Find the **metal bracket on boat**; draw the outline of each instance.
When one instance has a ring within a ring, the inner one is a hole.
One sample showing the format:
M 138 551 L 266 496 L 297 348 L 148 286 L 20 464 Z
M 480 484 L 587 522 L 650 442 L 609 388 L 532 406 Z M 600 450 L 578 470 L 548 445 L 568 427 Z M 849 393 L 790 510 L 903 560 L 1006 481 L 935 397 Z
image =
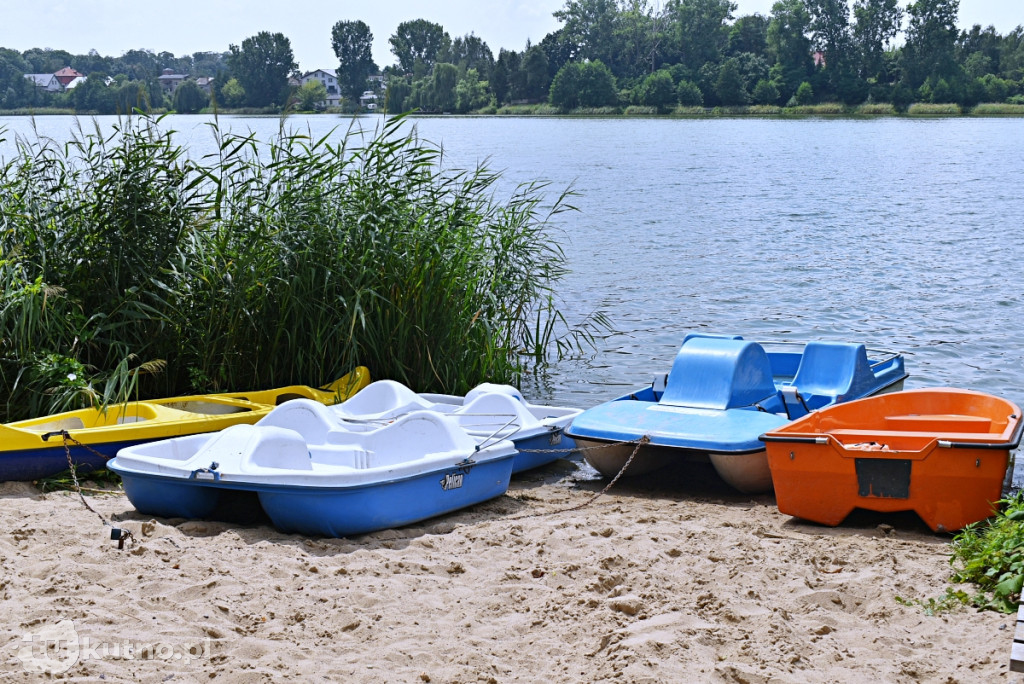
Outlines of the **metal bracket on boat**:
M 478 463 L 468 456 L 466 459 L 453 465 L 457 468 L 464 474 L 468 474 L 473 467 Z
M 190 475 L 190 479 L 216 482 L 220 480 L 221 474 L 216 470 L 220 465 L 216 462 L 212 462 L 208 468 L 202 468 L 194 470 Z
M 64 430 L 58 430 L 45 433 L 41 435 L 41 440 L 45 442 L 49 440 L 49 438 L 59 436 L 67 438 L 70 438 L 70 434 Z

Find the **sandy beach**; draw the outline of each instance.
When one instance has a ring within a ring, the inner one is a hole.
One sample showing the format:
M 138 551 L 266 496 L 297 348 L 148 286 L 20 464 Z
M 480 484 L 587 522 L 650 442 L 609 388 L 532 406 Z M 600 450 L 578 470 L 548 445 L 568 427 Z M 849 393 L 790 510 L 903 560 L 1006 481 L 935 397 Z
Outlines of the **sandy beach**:
M 29 483 L 1 483 L 0 584 L 4 680 L 142 681 L 549 682 L 1024 682 L 1024 675 L 1008 672 L 1014 617 L 962 607 L 933 617 L 896 599 L 940 597 L 948 584 L 948 537 L 933 535 L 914 517 L 859 515 L 833 530 L 780 515 L 772 497 L 735 494 L 698 465 L 621 482 L 588 506 L 564 511 L 589 500 L 605 483 L 577 462 L 561 461 L 515 479 L 507 495 L 477 507 L 415 526 L 347 539 L 310 539 L 281 533 L 240 510 L 225 512 L 226 522 L 155 519 L 138 515 L 123 494 L 86 497 L 100 514 L 132 532 L 136 540 L 120 551 L 99 519 L 71 492 L 42 493 Z M 42 639 L 62 634 L 61 649 L 43 655 Z

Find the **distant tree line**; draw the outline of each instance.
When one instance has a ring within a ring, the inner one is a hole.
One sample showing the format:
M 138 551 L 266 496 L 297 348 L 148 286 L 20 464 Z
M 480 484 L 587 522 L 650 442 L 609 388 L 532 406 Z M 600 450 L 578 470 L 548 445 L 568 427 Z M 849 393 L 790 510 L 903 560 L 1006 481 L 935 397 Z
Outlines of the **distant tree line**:
M 118 57 L 104 57 L 94 50 L 81 56 L 60 50 L 34 48 L 23 52 L 0 47 L 0 109 L 57 108 L 106 114 L 129 112 L 136 108 L 146 111 L 170 109 L 185 112 L 197 112 L 213 102 L 225 107 L 279 108 L 287 104 L 292 95 L 288 77 L 298 74 L 289 39 L 279 33 L 262 32 L 244 40 L 240 46 L 231 45 L 227 52 L 198 52 L 180 57 L 168 52 L 155 53 L 148 50 L 131 50 Z M 86 76 L 86 80 L 72 89 L 52 92 L 37 87 L 25 75 L 30 74 L 52 74 L 67 66 Z M 159 79 L 165 70 L 190 77 L 175 88 L 173 95 L 163 91 Z M 209 91 L 199 87 L 196 81 L 199 77 L 213 78 Z
M 643 106 L 663 111 L 679 106 L 805 105 L 823 102 L 885 102 L 901 110 L 916 102 L 953 103 L 967 107 L 983 102 L 1024 103 L 1024 25 L 1002 36 L 992 26 L 958 30 L 959 0 L 777 0 L 769 15 L 733 16 L 738 6 L 730 0 L 668 0 L 663 4 L 647 0 L 568 0 L 555 14 L 562 27 L 520 51 L 500 49 L 497 55 L 474 33 L 452 38 L 442 25 L 424 19 L 402 22 L 388 41 L 396 63 L 383 69 L 387 89 L 382 95 L 387 111 L 469 112 L 522 103 L 547 103 L 561 109 Z M 261 32 L 224 52 L 200 52 L 185 56 L 131 49 L 119 58 L 36 49 L 20 52 L 0 47 L 0 109 L 59 107 L 106 113 L 136 108 L 194 111 L 213 104 L 223 107 L 280 108 L 293 104 L 303 109 L 317 108 L 328 96 L 322 83 L 311 81 L 299 88 L 288 78 L 299 76 L 289 40 L 280 33 Z M 363 21 L 338 21 L 331 30 L 339 93 L 346 109 L 355 110 L 378 68 L 372 57 L 373 33 Z M 29 73 L 52 73 L 67 65 L 88 76 L 87 82 L 68 92 L 47 93 L 23 77 Z M 158 79 L 163 69 L 196 77 L 214 77 L 210 94 L 186 80 L 171 97 L 162 92 Z
M 734 17 L 737 5 L 729 0 L 673 0 L 657 5 L 649 0 L 569 0 L 555 14 L 563 26 L 521 52 L 501 49 L 495 59 L 488 45 L 472 34 L 451 39 L 441 26 L 422 19 L 401 24 L 389 41 L 398 63 L 388 69 L 387 107 L 392 113 L 412 109 L 459 112 L 518 103 L 547 102 L 562 109 L 643 106 L 662 110 L 679 106 L 801 105 L 832 101 L 852 105 L 868 101 L 892 103 L 900 110 L 915 102 L 954 103 L 969 107 L 980 102 L 1024 102 L 1024 27 L 1001 36 L 993 27 L 957 30 L 959 0 L 919 0 L 902 5 L 896 0 L 778 0 L 767 17 L 759 14 Z

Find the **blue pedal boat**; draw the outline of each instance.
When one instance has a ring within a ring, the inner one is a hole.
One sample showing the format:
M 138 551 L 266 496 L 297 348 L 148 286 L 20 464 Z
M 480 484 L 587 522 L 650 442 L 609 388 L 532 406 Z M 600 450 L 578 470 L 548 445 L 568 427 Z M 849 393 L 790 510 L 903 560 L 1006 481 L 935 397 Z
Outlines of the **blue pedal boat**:
M 824 342 L 763 344 L 734 337 L 691 334 L 684 339 L 670 371 L 662 380 L 581 413 L 566 430 L 583 453 L 587 462 L 607 478 L 620 472 L 644 435 L 649 438 L 649 445 L 641 447 L 624 475 L 641 475 L 680 459 L 709 460 L 723 479 L 738 490 L 750 493 L 768 491 L 772 486 L 764 444 L 758 436 L 823 407 L 902 388 L 907 375 L 901 353 L 868 351 L 863 344 Z
M 434 412 L 413 411 L 387 425 L 358 431 L 349 430 L 329 408 L 315 401 L 298 399 L 279 406 L 255 425 L 236 425 L 216 434 L 183 437 L 124 448 L 107 466 L 121 476 L 128 499 L 141 514 L 165 517 L 204 518 L 212 514 L 228 490 L 255 492 L 264 511 L 279 530 L 289 533 L 337 537 L 402 526 L 459 509 L 502 495 L 508 488 L 515 451 L 508 439 L 481 445 L 450 418 Z
M 509 385 L 488 383 L 480 384 L 463 397 L 457 395 L 417 393 L 400 383 L 392 380 L 382 380 L 372 383 L 355 396 L 331 409 L 342 419 L 354 425 L 379 425 L 415 410 L 435 411 L 450 416 L 468 433 L 479 440 L 510 439 L 517 449 L 512 473 L 516 474 L 569 456 L 575 449 L 575 443 L 564 435 L 564 429 L 583 409 L 541 405 L 528 402 L 516 388 Z

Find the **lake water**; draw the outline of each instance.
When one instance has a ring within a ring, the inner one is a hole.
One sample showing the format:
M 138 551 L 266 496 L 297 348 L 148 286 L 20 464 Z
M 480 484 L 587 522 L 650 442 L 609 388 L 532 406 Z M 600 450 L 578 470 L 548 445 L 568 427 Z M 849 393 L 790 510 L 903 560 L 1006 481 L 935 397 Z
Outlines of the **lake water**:
M 691 331 L 730 333 L 760 340 L 842 339 L 906 353 L 909 387 L 952 385 L 990 392 L 1024 405 L 1024 174 L 1024 119 L 708 120 L 439 117 L 413 120 L 423 138 L 444 145 L 447 165 L 466 168 L 484 160 L 505 172 L 505 192 L 520 181 L 547 179 L 557 191 L 571 184 L 579 194 L 572 202 L 581 211 L 559 216 L 557 226 L 571 272 L 559 289 L 568 319 L 576 322 L 596 309 L 607 313 L 617 331 L 584 358 L 564 360 L 523 387 L 528 397 L 588 407 L 642 384 L 667 370 L 684 335 Z M 165 120 L 195 152 L 214 149 L 206 117 L 169 117 Z M 287 125 L 319 136 L 348 128 L 348 119 L 323 115 L 291 118 Z M 279 129 L 275 118 L 221 117 L 221 126 L 267 138 Z M 36 123 L 41 134 L 65 140 L 74 120 L 70 117 L 40 117 Z M 30 131 L 27 118 L 0 118 L 10 133 Z M 1023 462 L 1014 475 L 1018 486 L 1024 483 Z M 380 119 L 370 116 L 359 121 L 371 129 Z M 107 129 L 116 119 L 100 117 L 98 124 Z M 0 145 L 0 156 L 10 156 L 9 143 Z

